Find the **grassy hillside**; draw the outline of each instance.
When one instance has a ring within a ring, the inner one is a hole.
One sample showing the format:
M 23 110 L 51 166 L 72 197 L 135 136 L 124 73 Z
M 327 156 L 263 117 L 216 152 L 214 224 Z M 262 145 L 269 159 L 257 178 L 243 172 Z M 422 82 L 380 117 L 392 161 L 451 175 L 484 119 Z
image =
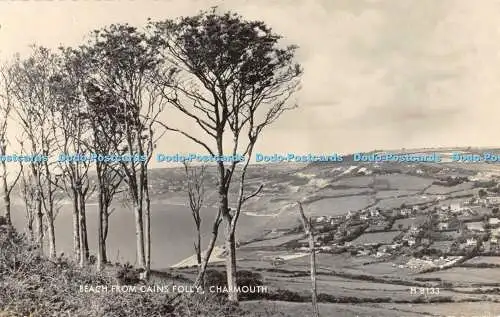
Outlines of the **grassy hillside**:
M 133 285 L 149 286 L 138 281 L 136 272 L 129 266 L 109 267 L 102 272 L 97 272 L 91 267 L 81 269 L 69 261 L 63 258 L 52 261 L 40 256 L 38 250 L 28 243 L 24 237 L 8 226 L 0 225 L 0 316 L 5 317 L 24 316 L 37 317 L 62 316 L 123 317 L 128 316 L 145 317 L 234 316 L 287 316 L 282 314 L 275 314 L 268 309 L 261 313 L 250 313 L 229 304 L 223 297 L 210 294 L 185 297 L 157 292 L 94 292 L 82 291 L 81 286 L 102 286 Z M 166 284 L 182 281 L 179 277 L 174 278 L 164 277 L 160 279 L 155 278 L 150 282 Z M 4 219 L 0 217 L 0 223 Z

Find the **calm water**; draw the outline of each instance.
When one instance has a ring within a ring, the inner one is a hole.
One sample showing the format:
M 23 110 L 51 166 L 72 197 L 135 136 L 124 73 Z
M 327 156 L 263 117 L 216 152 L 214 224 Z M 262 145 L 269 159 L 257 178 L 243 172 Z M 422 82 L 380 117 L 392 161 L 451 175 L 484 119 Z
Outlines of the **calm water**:
M 172 265 L 194 254 L 193 244 L 195 233 L 194 224 L 189 208 L 182 206 L 153 204 L 151 216 L 152 254 L 152 268 L 164 268 Z M 136 262 L 136 251 L 134 217 L 132 211 L 117 207 L 115 212 L 110 216 L 110 225 L 107 243 L 109 261 L 129 262 L 133 264 Z M 63 252 L 69 256 L 72 251 L 72 220 L 71 205 L 66 205 L 56 218 L 56 246 L 58 253 Z M 242 214 L 239 219 L 239 227 L 238 238 L 244 240 L 261 230 L 263 225 L 268 222 L 266 217 L 247 216 Z M 89 244 L 92 254 L 96 254 L 97 246 L 97 227 L 98 217 L 96 205 L 87 205 L 87 224 Z M 216 210 L 211 208 L 202 209 L 202 227 L 203 241 L 206 247 L 211 234 L 212 221 L 216 214 Z M 12 219 L 17 228 L 21 229 L 25 227 L 25 215 L 21 207 L 14 205 Z M 222 243 L 223 231 L 223 223 L 218 231 L 220 231 L 218 244 Z

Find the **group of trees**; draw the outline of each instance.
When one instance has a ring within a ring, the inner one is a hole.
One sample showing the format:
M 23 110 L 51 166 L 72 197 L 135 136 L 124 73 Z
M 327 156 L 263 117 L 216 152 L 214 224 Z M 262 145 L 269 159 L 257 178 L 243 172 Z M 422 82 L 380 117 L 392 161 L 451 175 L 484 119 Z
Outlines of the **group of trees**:
M 141 29 L 125 24 L 115 24 L 92 32 L 84 44 L 77 47 L 62 47 L 56 50 L 35 46 L 28 57 L 17 56 L 1 69 L 0 105 L 4 121 L 0 122 L 0 154 L 8 153 L 9 142 L 5 136 L 7 123 L 16 120 L 22 132 L 18 139 L 22 154 L 40 154 L 40 160 L 22 163 L 17 177 L 7 177 L 10 166 L 2 165 L 5 208 L 5 215 L 10 222 L 10 194 L 17 180 L 25 203 L 29 233 L 42 251 L 47 234 L 50 257 L 56 257 L 56 245 L 54 220 L 61 207 L 59 202 L 66 196 L 72 202 L 73 222 L 74 259 L 83 267 L 89 263 L 89 249 L 86 225 L 86 202 L 93 196 L 98 202 L 98 234 L 97 267 L 102 268 L 107 261 L 106 240 L 113 201 L 119 193 L 125 194 L 135 218 L 137 264 L 148 275 L 151 263 L 151 198 L 148 177 L 153 151 L 164 133 L 174 133 L 198 145 L 213 156 L 242 155 L 249 158 L 263 130 L 278 119 L 283 112 L 295 107 L 290 99 L 299 86 L 302 69 L 294 60 L 296 46 L 279 46 L 280 38 L 264 22 L 244 20 L 241 16 L 231 13 L 218 14 L 215 8 L 194 16 L 162 21 L 148 21 L 146 27 Z M 236 234 L 238 219 L 245 202 L 258 194 L 262 188 L 249 193 L 245 185 L 245 176 L 249 163 L 248 159 L 242 162 L 216 162 L 217 178 L 218 212 L 213 224 L 214 235 L 209 244 L 213 249 L 220 224 L 224 223 L 227 279 L 230 301 L 238 301 L 236 289 Z M 204 175 L 191 173 L 186 165 L 190 204 L 198 231 L 201 223 L 202 188 L 190 181 Z M 120 161 L 60 161 L 51 159 L 60 153 L 88 155 L 92 153 L 127 155 L 135 159 Z M 185 131 L 160 115 L 168 108 L 176 110 L 194 123 L 198 130 Z M 196 283 L 202 283 L 210 252 L 202 255 L 200 238 L 196 238 L 196 250 L 201 271 Z M 230 197 L 230 186 L 239 185 L 236 197 Z

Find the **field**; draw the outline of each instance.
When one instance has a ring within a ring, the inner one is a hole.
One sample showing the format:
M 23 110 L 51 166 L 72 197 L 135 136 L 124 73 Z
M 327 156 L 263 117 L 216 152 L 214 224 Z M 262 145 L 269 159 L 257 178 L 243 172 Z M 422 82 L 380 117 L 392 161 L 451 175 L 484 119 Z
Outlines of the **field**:
M 389 176 L 385 176 L 387 175 L 377 177 L 378 180 L 385 180 L 389 182 L 390 188 L 394 189 L 403 190 L 409 190 L 420 191 L 425 189 L 432 184 L 434 180 L 431 178 L 427 178 L 415 176 L 400 174 L 390 174 Z
M 500 257 L 496 256 L 487 257 L 481 256 L 477 257 L 475 257 L 467 261 L 466 262 L 466 263 L 475 264 L 483 263 L 486 264 L 496 264 L 500 265 Z
M 365 232 L 353 237 L 346 246 L 359 250 L 334 252 L 320 251 L 316 254 L 317 292 L 322 296 L 320 308 L 323 316 L 427 316 L 452 316 L 457 313 L 470 312 L 470 316 L 498 313 L 495 309 L 500 305 L 500 293 L 490 290 L 500 285 L 500 270 L 490 265 L 500 264 L 500 257 L 476 256 L 464 263 L 441 268 L 435 265 L 436 270 L 426 273 L 420 273 L 421 268 L 409 265 L 415 259 L 409 247 L 405 247 L 398 252 L 391 253 L 390 249 L 413 225 L 419 228 L 429 221 L 429 213 L 442 206 L 446 208 L 451 204 L 463 204 L 468 198 L 477 194 L 477 188 L 472 180 L 453 186 L 432 185 L 447 175 L 475 175 L 473 171 L 455 170 L 452 163 L 446 165 L 446 172 L 438 163 L 427 169 L 421 164 L 424 175 L 418 176 L 391 171 L 396 168 L 412 173 L 419 167 L 380 166 L 372 170 L 366 163 L 364 171 L 391 169 L 390 173 L 383 172 L 379 175 L 362 175 L 360 166 L 336 163 L 329 166 L 319 164 L 306 167 L 296 172 L 275 171 L 267 170 L 266 179 L 260 181 L 257 175 L 251 180 L 255 185 L 262 183 L 269 188 L 246 206 L 247 224 L 252 217 L 260 220 L 255 222 L 256 226 L 244 228 L 247 243 L 242 244 L 237 251 L 239 269 L 259 273 L 271 292 L 285 290 L 302 298 L 303 303 L 287 301 L 244 301 L 243 306 L 255 311 L 278 311 L 291 316 L 310 315 L 310 306 L 306 299 L 310 293 L 310 258 L 306 249 L 298 247 L 308 245 L 303 233 L 284 234 L 288 231 L 300 229 L 299 213 L 295 201 L 302 201 L 306 214 L 313 218 L 320 217 L 324 219 L 343 217 L 349 212 L 378 209 L 383 215 L 391 215 L 399 209 L 417 210 L 418 214 L 401 219 L 394 219 L 391 230 L 369 233 Z M 434 236 L 441 238 L 429 244 L 429 248 L 449 252 L 454 240 L 459 238 L 461 233 L 454 231 L 437 231 Z M 369 249 L 371 245 L 390 247 L 386 256 L 379 258 L 371 254 L 357 253 Z M 428 295 L 421 297 L 411 293 L 412 288 L 440 288 L 439 295 Z M 475 206 L 474 210 L 482 217 L 491 213 L 491 208 Z M 177 269 L 175 272 L 191 277 L 196 273 L 194 269 Z M 384 220 L 368 225 L 384 230 Z M 416 259 L 425 263 L 439 259 Z M 335 234 L 341 231 L 335 227 L 330 233 Z M 223 266 L 212 266 L 212 269 L 223 270 Z M 368 221 L 359 219 L 358 227 Z M 470 217 L 461 218 L 466 225 Z M 281 258 L 283 262 L 276 264 L 276 258 Z M 448 240 L 441 240 L 446 235 Z
M 426 194 L 441 195 L 449 194 L 453 193 L 462 192 L 472 189 L 473 185 L 472 183 L 464 183 L 454 186 L 449 186 L 433 185 L 426 189 L 425 192 Z
M 417 196 L 413 196 L 396 198 L 392 198 L 384 199 L 379 201 L 376 206 L 383 209 L 388 209 L 397 208 L 401 206 L 403 204 L 410 205 L 414 205 L 421 204 L 434 201 L 436 197 L 430 196 L 419 195 Z
M 293 235 L 287 235 L 283 236 L 273 239 L 267 239 L 265 240 L 252 242 L 244 245 L 244 246 L 240 248 L 244 250 L 246 249 L 253 248 L 257 249 L 273 247 L 277 247 L 291 241 L 302 239 L 304 235 L 302 234 L 295 234 Z
M 420 316 L 426 315 L 448 317 L 452 316 L 463 317 L 471 317 L 475 316 L 480 317 L 495 317 L 500 315 L 500 304 L 491 302 L 479 302 L 471 303 L 465 302 L 467 303 L 444 303 L 428 305 L 410 305 L 412 306 L 398 304 L 392 305 L 393 309 L 399 310 L 408 309 L 419 313 Z M 406 316 L 405 314 L 400 316 Z
M 404 196 L 405 197 L 413 195 L 417 195 L 420 191 L 412 190 L 381 190 L 376 193 L 376 198 L 378 199 L 395 198 Z
M 437 272 L 422 274 L 419 276 L 429 278 L 440 278 L 441 280 L 451 282 L 457 285 L 463 285 L 463 286 L 484 284 L 493 283 L 498 283 L 500 286 L 500 270 L 496 268 L 472 268 L 457 267 Z
M 410 218 L 400 219 L 396 220 L 392 228 L 394 229 L 398 229 L 400 224 L 403 225 L 403 228 L 408 229 L 412 224 L 416 224 L 417 225 L 424 222 L 425 220 L 425 218 L 418 218 L 414 217 L 416 218 Z
M 349 197 L 327 198 L 316 201 L 307 205 L 308 211 L 309 213 L 320 216 L 337 216 L 345 214 L 349 211 L 353 211 L 362 209 L 367 207 L 374 203 L 374 200 L 370 196 L 362 195 L 356 195 L 358 196 Z
M 323 316 L 362 317 L 373 317 L 377 316 L 392 317 L 413 317 L 422 316 L 421 314 L 413 313 L 407 313 L 403 310 L 398 310 L 387 308 L 375 307 L 357 304 L 320 304 L 319 307 L 320 314 Z M 303 303 L 258 301 L 244 302 L 243 307 L 256 312 L 267 313 L 281 312 L 286 316 L 309 316 L 311 310 L 309 303 Z M 401 314 L 405 312 L 405 316 Z
M 363 234 L 352 242 L 354 244 L 364 244 L 373 243 L 390 244 L 396 236 L 400 234 L 399 230 L 393 232 L 387 232 L 367 233 Z

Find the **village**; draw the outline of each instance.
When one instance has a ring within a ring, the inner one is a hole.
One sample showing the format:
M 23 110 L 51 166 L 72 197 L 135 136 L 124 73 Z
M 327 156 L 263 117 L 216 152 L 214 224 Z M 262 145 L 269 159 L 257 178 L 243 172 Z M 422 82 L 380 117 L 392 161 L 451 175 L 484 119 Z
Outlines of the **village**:
M 320 216 L 313 219 L 316 232 L 316 252 L 337 254 L 347 252 L 354 256 L 372 257 L 381 261 L 393 261 L 393 266 L 411 269 L 418 272 L 440 269 L 453 266 L 476 256 L 500 256 L 498 241 L 500 234 L 500 221 L 499 216 L 500 196 L 492 195 L 484 189 L 478 189 L 475 194 L 470 195 L 459 202 L 450 202 L 446 196 L 437 196 L 433 202 L 410 206 L 403 204 L 398 208 L 383 210 L 379 208 L 368 208 L 357 211 L 350 211 L 346 215 L 335 217 Z M 305 240 L 301 240 L 296 251 L 306 251 L 308 247 Z

